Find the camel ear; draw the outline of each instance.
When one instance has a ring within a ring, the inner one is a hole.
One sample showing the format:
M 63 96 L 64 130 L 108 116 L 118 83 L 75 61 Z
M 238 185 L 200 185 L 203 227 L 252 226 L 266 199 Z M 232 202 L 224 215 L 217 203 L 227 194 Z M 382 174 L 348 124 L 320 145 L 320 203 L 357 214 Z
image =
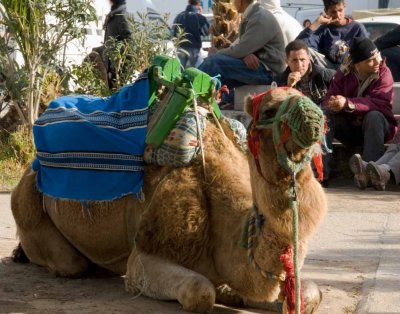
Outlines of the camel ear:
M 244 104 L 244 111 L 250 115 L 251 117 L 253 114 L 253 103 L 252 96 L 248 95 L 245 99 Z

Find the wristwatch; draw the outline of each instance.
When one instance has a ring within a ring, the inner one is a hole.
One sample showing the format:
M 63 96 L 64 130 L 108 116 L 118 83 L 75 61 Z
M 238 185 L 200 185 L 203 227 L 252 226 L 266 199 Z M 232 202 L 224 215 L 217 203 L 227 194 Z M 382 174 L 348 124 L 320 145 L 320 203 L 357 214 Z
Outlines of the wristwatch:
M 347 99 L 346 103 L 346 107 L 345 111 L 350 112 L 354 111 L 355 109 L 355 105 L 349 101 Z

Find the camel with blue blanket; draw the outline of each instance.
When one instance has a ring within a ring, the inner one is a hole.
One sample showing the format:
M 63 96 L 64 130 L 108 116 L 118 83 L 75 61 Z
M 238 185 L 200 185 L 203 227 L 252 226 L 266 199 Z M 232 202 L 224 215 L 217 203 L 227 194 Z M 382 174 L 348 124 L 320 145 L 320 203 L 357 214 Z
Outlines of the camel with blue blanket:
M 254 306 L 267 307 L 276 302 L 279 310 L 293 313 L 301 307 L 307 313 L 313 313 L 320 303 L 321 294 L 315 283 L 305 280 L 299 285 L 298 272 L 305 259 L 308 241 L 321 223 L 327 208 L 324 192 L 314 176 L 309 162 L 322 135 L 324 126 L 322 113 L 318 107 L 294 89 L 277 88 L 246 100 L 246 109 L 253 119 L 247 131 L 248 150 L 241 145 L 238 134 L 232 127 L 232 121 L 222 117 L 218 119 L 210 112 L 208 103 L 199 98 L 193 102 L 198 108 L 194 113 L 197 135 L 189 140 L 187 148 L 197 148 L 190 163 L 184 166 L 167 165 L 168 160 L 157 157 L 162 146 L 150 145 L 141 137 L 146 135 L 147 97 L 138 96 L 148 92 L 148 81 L 145 77 L 107 99 L 84 97 L 85 105 L 79 109 L 79 96 L 57 99 L 34 125 L 34 132 L 38 153 L 37 159 L 28 168 L 12 194 L 11 203 L 20 241 L 15 257 L 26 255 L 30 262 L 45 267 L 54 275 L 65 277 L 83 276 L 93 263 L 124 277 L 126 290 L 159 300 L 177 300 L 187 312 L 209 313 L 217 301 L 232 306 Z M 180 130 L 172 129 L 163 142 L 176 143 Z M 118 110 L 109 106 L 117 100 L 121 103 Z M 94 128 L 99 128 L 102 132 L 90 134 Z

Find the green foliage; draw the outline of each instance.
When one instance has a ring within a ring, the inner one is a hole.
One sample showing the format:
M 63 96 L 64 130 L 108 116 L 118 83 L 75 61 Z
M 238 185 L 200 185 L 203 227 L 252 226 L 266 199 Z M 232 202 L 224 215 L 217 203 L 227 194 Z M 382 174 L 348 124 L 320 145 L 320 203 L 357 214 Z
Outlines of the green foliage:
M 26 126 L 21 126 L 16 132 L 10 133 L 4 131 L 0 133 L 0 191 L 5 190 L 11 190 L 19 180 L 27 164 L 34 158 L 36 153 L 33 142 L 33 139 L 30 127 Z
M 175 55 L 177 44 L 183 40 L 183 35 L 182 31 L 177 37 L 172 38 L 166 21 L 169 16 L 164 16 L 164 21 L 148 19 L 147 14 L 143 14 L 137 13 L 137 15 L 130 15 L 128 18 L 132 28 L 132 38 L 128 41 L 118 41 L 111 39 L 106 42 L 104 48 L 104 59 L 108 59 L 115 69 L 116 75 L 114 85 L 110 90 L 101 77 L 94 63 L 87 62 L 73 67 L 72 71 L 74 83 L 76 87 L 75 92 L 84 93 L 100 96 L 106 96 L 111 94 L 121 87 L 134 81 L 142 71 L 150 66 L 155 56 L 160 54 Z
M 39 113 L 40 100 L 43 86 L 43 80 L 49 72 L 54 71 L 60 64 L 59 52 L 72 40 L 84 38 L 84 28 L 92 21 L 97 21 L 96 12 L 91 0 L 0 0 L 0 13 L 2 17 L 2 22 L 8 31 L 0 43 L 1 60 L 0 65 L 0 71 L 5 76 L 13 104 L 17 109 L 21 119 L 25 124 L 32 125 Z M 23 60 L 22 64 L 15 61 L 13 54 L 16 50 Z
M 30 127 L 26 126 L 20 126 L 16 132 L 10 133 L 8 138 L 9 150 L 22 165 L 24 165 L 31 161 L 36 156 L 36 150 L 34 145 L 32 132 Z
M 90 0 L 0 0 L 0 14 L 6 17 L 2 22 L 13 31 L 0 38 L 0 76 L 4 77 L 3 87 L 11 97 L 12 105 L 19 113 L 20 118 L 26 124 L 27 128 L 21 128 L 15 133 L 0 133 L 0 190 L 11 189 L 18 181 L 22 174 L 27 163 L 35 157 L 35 151 L 30 127 L 40 112 L 40 104 L 46 104 L 53 98 L 63 92 L 67 82 L 66 78 L 59 75 L 59 60 L 56 55 L 69 41 L 79 38 L 83 35 L 81 31 L 87 23 L 95 19 L 95 12 Z M 73 92 L 102 96 L 110 95 L 124 85 L 133 82 L 141 72 L 149 66 L 156 55 L 161 54 L 173 55 L 178 43 L 183 39 L 183 33 L 171 39 L 167 23 L 148 19 L 146 15 L 139 14 L 129 18 L 132 26 L 132 39 L 127 42 L 118 42 L 111 40 L 105 44 L 105 55 L 115 67 L 117 73 L 114 87 L 110 89 L 98 70 L 96 64 L 87 62 L 74 66 L 69 74 L 74 84 Z M 21 65 L 12 58 L 13 47 L 21 52 L 24 61 Z
M 106 81 L 101 78 L 100 72 L 95 63 L 88 61 L 86 61 L 79 65 L 73 65 L 71 71 L 72 79 L 75 85 L 74 92 L 78 94 L 88 94 L 96 96 L 110 96 L 111 92 Z

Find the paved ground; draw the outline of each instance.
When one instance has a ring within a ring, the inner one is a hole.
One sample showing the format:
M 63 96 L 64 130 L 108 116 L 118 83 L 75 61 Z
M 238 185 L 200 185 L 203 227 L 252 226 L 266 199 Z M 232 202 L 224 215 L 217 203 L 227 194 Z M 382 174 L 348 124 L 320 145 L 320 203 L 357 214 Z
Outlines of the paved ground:
M 302 277 L 312 279 L 320 285 L 324 298 L 318 313 L 323 314 L 357 313 L 362 314 L 391 314 L 400 313 L 400 187 L 391 187 L 389 191 L 379 192 L 372 190 L 360 191 L 353 187 L 351 182 L 334 183 L 326 190 L 329 203 L 329 212 L 323 225 L 310 244 L 309 253 L 302 272 Z M 122 279 L 117 277 L 109 278 L 97 278 L 73 279 L 54 278 L 41 268 L 30 264 L 24 265 L 12 263 L 8 257 L 16 244 L 15 227 L 9 206 L 9 194 L 0 194 L 0 271 L 0 313 L 172 313 L 182 313 L 179 304 L 172 302 L 157 302 L 143 297 L 135 298 L 124 291 Z M 248 309 L 234 309 L 218 306 L 213 313 L 266 313 L 265 311 Z

